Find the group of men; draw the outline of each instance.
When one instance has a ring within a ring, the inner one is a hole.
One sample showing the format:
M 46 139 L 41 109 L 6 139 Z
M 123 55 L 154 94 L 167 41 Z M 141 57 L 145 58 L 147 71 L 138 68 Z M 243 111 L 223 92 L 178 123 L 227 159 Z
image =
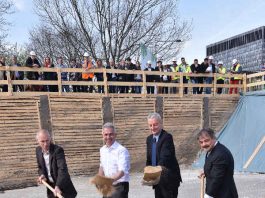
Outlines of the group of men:
M 104 79 L 103 73 L 97 72 L 89 72 L 90 69 L 97 68 L 128 70 L 141 70 L 150 71 L 173 72 L 181 72 L 185 74 L 208 74 L 212 73 L 225 74 L 227 73 L 222 61 L 219 61 L 216 66 L 212 55 L 205 59 L 200 65 L 198 59 L 194 59 L 194 63 L 190 65 L 187 63 L 184 57 L 181 58 L 181 63 L 177 65 L 177 61 L 174 57 L 171 64 L 164 64 L 163 66 L 162 60 L 158 60 L 156 65 L 152 65 L 151 61 L 148 61 L 146 66 L 143 67 L 139 61 L 134 64 L 129 56 L 124 60 L 119 61 L 109 60 L 105 66 L 102 60 L 98 58 L 94 63 L 87 52 L 83 53 L 83 58 L 79 63 L 75 58 L 71 58 L 68 66 L 64 61 L 62 57 L 57 57 L 57 64 L 53 64 L 51 57 L 45 57 L 43 64 L 39 61 L 34 51 L 31 51 L 28 58 L 25 62 L 25 66 L 33 68 L 47 67 L 48 68 L 83 68 L 86 72 L 62 72 L 61 77 L 62 81 L 103 81 Z M 29 72 L 17 72 L 11 78 L 15 80 L 23 80 L 25 78 L 29 80 L 57 80 L 57 72 L 46 72 L 42 73 L 29 71 Z M 142 82 L 143 78 L 141 74 L 125 74 L 112 72 L 107 74 L 107 80 L 113 82 L 117 81 L 124 82 Z M 62 92 L 94 92 L 103 93 L 104 89 L 102 85 L 98 86 L 74 85 L 62 85 Z M 146 77 L 146 82 L 180 83 L 180 75 L 152 75 L 149 73 Z M 24 91 L 24 89 L 32 91 L 37 91 L 58 92 L 58 85 L 43 85 L 45 86 L 30 85 L 25 87 L 20 85 L 15 85 L 13 91 Z M 142 86 L 116 86 L 112 85 L 108 87 L 110 93 L 142 93 Z M 213 77 L 192 77 L 183 75 L 183 84 L 190 82 L 194 84 L 212 84 L 213 80 Z M 242 67 L 235 58 L 229 71 L 233 74 L 242 74 Z M 168 87 L 158 87 L 156 92 L 160 94 L 177 93 L 179 92 L 177 87 L 170 88 Z M 207 94 L 211 94 L 212 90 L 212 86 L 206 87 L 204 91 L 202 87 L 193 87 L 193 94 L 201 94 L 204 92 Z M 239 77 L 235 77 L 230 79 L 230 84 L 239 84 L 243 78 Z M 147 93 L 152 95 L 155 91 L 155 86 L 147 86 Z M 226 78 L 220 75 L 217 79 L 217 84 L 224 84 Z M 3 55 L 0 59 L 0 66 L 5 66 L 5 58 Z M 14 56 L 12 65 L 17 66 L 22 66 L 17 62 L 17 58 Z M 238 93 L 236 86 L 235 88 L 230 88 L 229 93 Z M 0 72 L 0 79 L 6 79 L 6 76 Z M 221 94 L 223 89 L 219 87 L 216 93 Z M 2 89 L 3 92 L 7 92 L 7 84 Z M 188 88 L 184 87 L 184 94 L 188 94 Z
M 159 166 L 163 167 L 162 174 L 158 183 L 153 186 L 155 198 L 177 198 L 178 194 L 178 189 L 182 180 L 179 165 L 176 156 L 174 143 L 172 135 L 163 129 L 162 118 L 158 113 L 150 113 L 147 118 L 148 125 L 150 130 L 150 134 L 146 140 L 146 166 Z M 206 185 L 205 198 L 237 198 L 238 196 L 233 176 L 234 172 L 234 165 L 233 156 L 227 148 L 216 140 L 213 129 L 202 129 L 198 135 L 198 141 L 202 149 L 207 152 L 205 161 L 204 170 L 200 177 L 206 177 Z M 52 143 L 51 134 L 46 130 L 43 129 L 38 131 L 36 138 L 39 145 L 36 149 L 36 154 L 39 172 L 38 183 L 45 181 L 54 188 L 54 193 L 47 189 L 47 194 L 49 198 L 55 197 L 59 194 L 66 198 L 73 198 L 77 196 L 77 192 L 71 180 L 67 167 L 63 148 Z M 117 133 L 112 123 L 105 123 L 102 128 L 102 135 L 105 145 L 100 148 L 100 162 L 98 175 L 112 179 L 115 191 L 109 198 L 128 198 L 129 188 L 130 154 L 126 148 L 116 141 Z

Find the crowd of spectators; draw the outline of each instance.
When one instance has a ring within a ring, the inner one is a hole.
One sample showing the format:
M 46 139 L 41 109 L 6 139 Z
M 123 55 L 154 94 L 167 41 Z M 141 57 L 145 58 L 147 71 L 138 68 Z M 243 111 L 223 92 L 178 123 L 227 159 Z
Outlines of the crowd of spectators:
M 35 52 L 31 51 L 23 66 L 34 68 L 38 68 L 42 67 L 49 68 L 83 68 L 85 72 L 62 72 L 61 77 L 62 81 L 104 81 L 103 73 L 89 72 L 90 69 L 97 68 L 128 70 L 138 70 L 168 72 L 180 72 L 184 73 L 183 80 L 184 86 L 183 93 L 187 95 L 189 91 L 194 94 L 211 94 L 213 90 L 213 77 L 198 77 L 186 76 L 185 74 L 214 74 L 212 73 L 224 74 L 228 73 L 221 60 L 215 63 L 213 56 L 206 57 L 200 65 L 198 59 L 194 59 L 194 61 L 190 66 L 186 61 L 184 57 L 181 58 L 181 61 L 178 65 L 176 59 L 172 59 L 171 64 L 163 64 L 162 60 L 158 60 L 156 65 L 152 65 L 150 60 L 144 68 L 138 60 L 133 64 L 130 57 L 129 57 L 120 61 L 109 60 L 109 62 L 104 65 L 102 60 L 98 59 L 94 62 L 88 53 L 84 53 L 82 61 L 78 61 L 74 58 L 70 59 L 69 65 L 66 64 L 62 57 L 58 57 L 55 65 L 50 57 L 45 57 L 43 64 L 38 60 Z M 11 80 L 42 80 L 57 81 L 57 72 L 34 72 L 36 71 L 22 72 L 11 72 Z M 95 86 L 91 85 L 62 85 L 62 92 L 76 92 L 99 93 L 104 93 L 104 85 L 99 85 Z M 115 73 L 107 72 L 107 80 L 111 82 L 142 82 L 143 78 L 141 74 L 129 74 Z M 13 91 L 35 91 L 58 92 L 58 85 L 29 85 L 25 86 L 19 85 L 13 85 Z M 148 74 L 146 77 L 146 82 L 180 83 L 180 75 L 165 74 L 163 75 L 152 75 Z M 108 88 L 109 93 L 142 93 L 142 86 L 122 86 L 110 85 Z M 156 93 L 161 94 L 175 94 L 180 92 L 179 87 L 147 86 L 147 93 L 150 94 Z M 231 68 L 229 69 L 229 73 L 236 74 L 242 74 L 242 67 L 236 59 L 234 59 Z M 191 91 L 184 85 L 188 83 L 199 84 L 209 84 L 209 87 L 194 86 Z M 239 77 L 235 77 L 230 79 L 230 84 L 240 84 L 243 78 Z M 224 84 L 227 78 L 223 76 L 219 76 L 217 79 L 217 84 Z M 0 80 L 7 80 L 6 71 L 0 71 Z M 13 55 L 12 66 L 22 66 L 17 61 L 17 57 Z M 0 85 L 1 92 L 8 92 L 8 86 L 6 85 Z M 5 66 L 5 57 L 0 55 L 0 66 Z M 229 88 L 229 94 L 238 93 L 237 88 Z M 217 90 L 218 94 L 222 94 L 223 90 L 220 86 Z

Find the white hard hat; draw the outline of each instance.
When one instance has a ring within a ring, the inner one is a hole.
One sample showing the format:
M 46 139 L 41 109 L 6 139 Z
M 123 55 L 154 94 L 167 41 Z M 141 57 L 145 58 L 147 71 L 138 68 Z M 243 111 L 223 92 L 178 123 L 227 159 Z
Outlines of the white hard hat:
M 173 57 L 172 62 L 176 62 L 177 61 L 175 57 L 174 59 Z
M 147 64 L 151 64 L 153 63 L 149 60 L 148 59 Z
M 232 64 L 236 64 L 237 63 L 237 59 L 233 59 L 232 62 Z
M 86 51 L 83 56 L 86 57 L 90 56 L 89 55 Z
M 213 60 L 214 59 L 213 56 L 209 56 L 208 59 Z
M 222 61 L 218 61 L 218 65 L 223 65 L 223 62 Z
M 36 56 L 36 53 L 34 51 L 30 51 L 30 56 Z

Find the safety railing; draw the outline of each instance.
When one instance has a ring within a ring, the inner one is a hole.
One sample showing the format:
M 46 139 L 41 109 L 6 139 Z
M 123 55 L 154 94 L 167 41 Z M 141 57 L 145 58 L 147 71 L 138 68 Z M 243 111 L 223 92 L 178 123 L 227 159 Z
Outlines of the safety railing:
M 147 71 L 137 70 L 102 69 L 94 69 L 86 70 L 82 68 L 37 68 L 23 67 L 5 66 L 0 68 L 0 72 L 5 72 L 5 79 L 0 80 L 0 87 L 2 90 L 0 96 L 4 96 L 21 95 L 26 96 L 47 94 L 63 96 L 64 95 L 105 95 L 134 96 L 132 95 L 144 97 L 154 94 L 164 96 L 177 96 L 181 97 L 188 95 L 196 94 L 206 96 L 234 96 L 240 93 L 245 93 L 255 84 L 247 84 L 247 79 L 250 79 L 244 74 L 205 74 L 207 73 L 199 74 L 193 74 L 174 72 Z M 25 78 L 21 80 L 11 77 L 14 76 L 14 72 L 22 72 L 26 75 L 26 72 L 38 72 L 38 74 L 43 74 L 47 72 L 52 72 L 57 74 L 57 80 L 46 80 L 42 79 L 36 80 L 30 80 Z M 62 80 L 62 72 L 71 73 L 88 73 L 101 74 L 103 77 L 102 81 L 82 81 L 80 78 L 78 81 L 74 80 Z M 141 75 L 141 80 L 128 82 L 123 80 L 114 80 L 116 81 L 107 78 L 113 74 L 118 75 Z M 52 85 L 57 86 L 57 92 L 46 92 L 41 89 L 33 91 L 26 89 L 30 86 L 47 86 Z M 85 86 L 94 88 L 92 93 L 73 90 L 73 86 Z M 229 84 L 230 80 L 234 78 L 240 78 L 239 84 Z M 163 82 L 163 76 L 169 76 L 172 80 L 168 82 Z M 220 76 L 224 79 L 224 84 L 218 84 L 217 80 Z M 200 94 L 196 93 L 196 89 L 201 88 L 205 91 Z M 208 78 L 211 78 L 211 83 L 207 85 L 204 81 Z M 192 83 L 193 79 L 201 79 L 200 83 Z M 218 95 L 218 88 L 222 88 L 222 93 Z M 62 87 L 68 86 L 70 90 L 66 91 Z M 229 95 L 229 89 L 231 93 L 231 89 L 237 90 L 237 92 L 233 92 Z M 23 87 L 20 89 L 15 89 L 15 86 Z M 205 89 L 209 89 L 206 95 Z M 5 85 L 6 89 L 2 89 Z M 135 88 L 139 88 L 137 92 Z

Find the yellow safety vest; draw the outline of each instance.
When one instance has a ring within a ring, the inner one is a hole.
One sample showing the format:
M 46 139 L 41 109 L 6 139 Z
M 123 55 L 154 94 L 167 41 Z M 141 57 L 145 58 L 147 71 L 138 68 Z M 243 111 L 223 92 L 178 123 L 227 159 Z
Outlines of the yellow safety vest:
M 221 74 L 225 74 L 226 72 L 226 68 L 224 67 L 221 68 L 223 69 L 218 68 L 218 73 Z M 216 79 L 218 80 L 226 80 L 224 79 L 226 78 L 221 76 Z
M 177 66 L 175 70 L 174 66 L 171 67 L 172 72 L 178 72 L 179 70 L 179 66 Z M 179 76 L 175 75 L 173 75 L 172 78 L 172 80 L 176 80 L 180 78 Z
M 240 66 L 241 68 L 241 65 L 239 64 L 238 63 L 234 71 L 237 72 Z M 242 78 L 240 77 L 234 77 L 235 80 L 242 80 Z M 233 70 L 233 65 L 231 68 L 232 72 Z
M 181 64 L 179 66 L 182 68 L 182 72 L 185 73 L 192 73 L 191 70 L 190 66 L 188 65 L 185 66 Z M 186 79 L 189 80 L 190 78 L 190 76 L 186 76 Z

